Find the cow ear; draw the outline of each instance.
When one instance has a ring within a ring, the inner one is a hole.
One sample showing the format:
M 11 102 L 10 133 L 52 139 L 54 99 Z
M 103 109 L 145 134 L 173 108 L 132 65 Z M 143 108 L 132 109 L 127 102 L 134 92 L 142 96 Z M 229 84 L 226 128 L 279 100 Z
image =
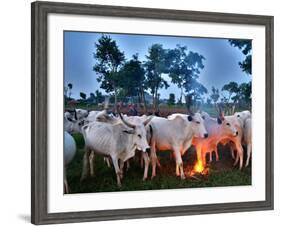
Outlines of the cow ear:
M 130 134 L 134 134 L 135 131 L 133 129 L 131 130 L 123 130 L 124 133 Z
M 67 117 L 67 120 L 71 122 L 73 122 L 73 120 L 72 119 Z
M 190 115 L 188 115 L 187 119 L 189 120 L 187 121 L 192 121 L 193 119 L 194 118 Z
M 218 117 L 217 119 L 217 123 L 220 124 L 222 124 L 222 120 Z

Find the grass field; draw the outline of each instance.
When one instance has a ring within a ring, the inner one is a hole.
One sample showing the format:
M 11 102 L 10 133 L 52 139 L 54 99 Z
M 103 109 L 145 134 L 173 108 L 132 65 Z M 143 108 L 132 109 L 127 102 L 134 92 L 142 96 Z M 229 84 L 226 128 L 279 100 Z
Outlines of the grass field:
M 150 179 L 151 171 L 149 168 L 149 179 L 146 181 L 142 181 L 143 171 L 141 168 L 139 163 L 133 159 L 130 162 L 130 169 L 126 171 L 123 179 L 121 188 L 117 187 L 115 171 L 113 167 L 108 168 L 104 162 L 102 156 L 96 156 L 95 163 L 95 177 L 90 177 L 81 183 L 80 182 L 80 178 L 82 170 L 82 163 L 84 143 L 82 135 L 78 134 L 74 134 L 74 136 L 78 150 L 73 160 L 67 168 L 67 176 L 69 185 L 72 193 L 108 192 L 117 191 L 130 191 L 141 190 L 164 189 L 189 188 L 202 187 L 230 186 L 247 185 L 251 185 L 251 166 L 240 170 L 232 166 L 233 160 L 231 159 L 229 151 L 226 150 L 226 147 L 219 146 L 220 161 L 213 163 L 209 165 L 210 170 L 208 176 L 203 176 L 196 179 L 190 178 L 183 180 L 175 176 L 175 161 L 170 158 L 170 152 L 163 152 L 158 154 L 161 165 L 161 169 L 157 168 L 157 176 L 152 180 Z M 196 160 L 195 152 L 191 147 L 183 157 L 184 165 L 185 170 L 189 170 L 195 164 Z

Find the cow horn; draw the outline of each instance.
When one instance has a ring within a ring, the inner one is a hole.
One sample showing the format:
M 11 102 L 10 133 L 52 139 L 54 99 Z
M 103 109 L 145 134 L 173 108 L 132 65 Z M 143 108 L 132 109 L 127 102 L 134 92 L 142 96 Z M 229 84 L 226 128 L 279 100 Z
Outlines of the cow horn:
M 119 113 L 120 118 L 125 125 L 129 127 L 134 129 L 135 127 L 136 126 L 132 124 L 125 120 L 120 112 Z
M 215 106 L 217 107 L 220 119 L 224 120 L 224 111 L 223 111 L 221 106 L 217 105 Z
M 144 126 L 145 126 L 152 120 L 153 116 L 151 116 L 148 118 L 143 122 Z
M 74 112 L 74 116 L 75 120 L 79 119 L 77 117 L 77 113 L 75 108 Z

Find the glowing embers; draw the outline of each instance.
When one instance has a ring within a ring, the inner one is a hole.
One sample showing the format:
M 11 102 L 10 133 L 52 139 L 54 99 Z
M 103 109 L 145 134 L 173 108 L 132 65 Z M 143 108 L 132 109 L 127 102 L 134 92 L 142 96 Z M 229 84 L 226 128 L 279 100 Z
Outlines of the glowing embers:
M 203 164 L 202 160 L 198 160 L 195 164 L 193 168 L 194 169 L 192 169 L 187 173 L 188 175 L 189 176 L 194 178 L 197 179 L 196 176 L 207 176 L 209 173 L 209 168 Z

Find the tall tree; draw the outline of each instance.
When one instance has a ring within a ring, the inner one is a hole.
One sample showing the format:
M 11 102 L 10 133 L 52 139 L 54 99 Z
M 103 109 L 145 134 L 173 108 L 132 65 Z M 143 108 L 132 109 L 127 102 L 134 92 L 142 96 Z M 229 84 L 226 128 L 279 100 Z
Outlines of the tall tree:
M 214 104 L 215 105 L 217 104 L 217 100 L 218 101 L 220 96 L 219 89 L 218 89 L 214 87 L 212 87 L 210 97 Z
M 120 68 L 124 62 L 125 58 L 124 53 L 120 51 L 116 41 L 112 40 L 110 36 L 102 35 L 95 45 L 96 45 L 96 52 L 94 55 L 96 59 L 96 63 L 94 67 L 94 70 L 98 75 L 97 81 L 102 83 L 100 87 L 106 91 L 107 93 L 114 92 L 115 99 L 115 112 L 117 109 L 117 93 L 119 86 L 119 77 L 120 73 L 119 72 Z
M 168 105 L 172 106 L 170 105 L 175 105 L 175 94 L 174 93 L 171 93 L 169 94 Z
M 120 82 L 120 87 L 125 90 L 125 95 L 128 96 L 138 96 L 139 102 L 139 103 L 143 103 L 145 107 L 145 112 L 146 110 L 146 106 L 144 94 L 145 87 L 144 85 L 145 75 L 145 71 L 142 65 L 141 61 L 139 61 L 138 56 L 137 54 L 134 54 L 131 60 L 127 61 L 120 70 L 121 77 Z
M 153 97 L 153 103 L 154 109 L 156 112 L 158 105 L 158 97 L 159 97 L 158 93 L 159 89 L 163 88 L 163 86 L 166 90 L 169 86 L 167 81 L 162 77 L 163 73 L 166 73 L 167 71 L 166 55 L 166 51 L 161 44 L 154 44 L 149 48 L 148 53 L 146 57 L 147 60 L 144 64 L 146 71 L 146 82 L 145 84 L 150 91 Z
M 248 74 L 252 75 L 252 56 L 251 52 L 252 48 L 252 41 L 250 40 L 246 40 L 230 39 L 229 41 L 232 46 L 236 47 L 241 50 L 245 57 L 244 61 L 240 62 L 239 63 L 240 66 L 242 70 Z
M 235 82 L 231 81 L 233 82 L 229 82 L 229 83 L 224 85 L 221 90 L 226 92 L 228 93 L 228 97 L 226 97 L 227 103 L 229 103 L 232 99 L 233 101 L 233 97 L 237 96 L 237 95 L 239 92 L 239 85 Z
M 95 93 L 96 100 L 97 104 L 102 103 L 104 100 L 105 99 L 101 92 L 98 90 L 96 90 Z
M 204 58 L 205 60 L 204 56 L 196 52 L 191 51 L 187 52 L 187 47 L 183 46 L 177 45 L 175 49 L 172 49 L 168 51 L 166 59 L 170 66 L 168 71 L 171 78 L 172 83 L 176 84 L 180 88 L 181 92 L 180 97 L 180 102 L 182 102 L 182 96 L 185 96 L 185 99 L 192 98 L 185 102 L 192 104 L 192 99 L 196 102 L 197 100 L 201 99 L 202 95 L 208 92 L 207 90 L 198 80 L 201 71 L 204 67 L 203 62 Z M 191 106 L 186 106 L 189 108 Z
M 68 98 L 70 99 L 71 98 L 73 85 L 72 83 L 68 83 L 67 88 L 68 86 Z

